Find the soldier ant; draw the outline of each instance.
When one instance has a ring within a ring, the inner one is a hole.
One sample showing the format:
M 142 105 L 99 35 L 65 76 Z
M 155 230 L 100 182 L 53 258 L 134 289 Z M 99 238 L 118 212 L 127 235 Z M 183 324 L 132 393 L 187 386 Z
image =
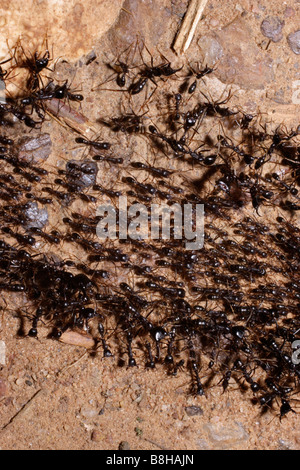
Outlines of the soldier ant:
M 197 70 L 192 67 L 189 64 L 189 70 L 188 79 L 184 81 L 180 88 L 180 92 L 182 93 L 186 91 L 190 94 L 194 93 L 195 90 L 197 86 L 197 81 L 201 79 L 205 76 L 214 72 L 215 69 L 212 68 L 207 66 L 207 64 L 205 68 L 201 69 L 199 63 L 197 65 Z M 190 84 L 189 84 L 191 75 L 195 77 L 195 80 Z
M 26 53 L 22 45 L 20 39 L 14 49 L 14 58 L 16 62 L 16 68 L 24 68 L 28 70 L 30 75 L 27 81 L 27 86 L 28 90 L 33 91 L 38 90 L 41 84 L 43 87 L 43 80 L 42 82 L 41 72 L 45 70 L 53 71 L 47 67 L 52 60 L 50 57 L 50 53 L 48 49 L 48 42 L 46 38 L 46 45 L 47 49 L 44 53 L 40 53 L 37 51 L 33 53 L 29 53 L 29 57 Z

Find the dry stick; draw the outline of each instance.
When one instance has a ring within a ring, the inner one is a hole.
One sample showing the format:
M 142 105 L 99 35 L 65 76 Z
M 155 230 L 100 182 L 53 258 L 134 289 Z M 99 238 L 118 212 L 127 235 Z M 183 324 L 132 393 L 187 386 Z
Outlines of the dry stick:
M 74 366 L 78 363 L 86 356 L 87 352 L 86 350 L 77 360 L 63 368 L 64 369 L 59 370 L 56 375 L 57 377 L 67 370 Z
M 173 48 L 178 55 L 182 54 L 186 51 L 190 44 L 194 35 L 197 25 L 202 16 L 203 12 L 208 0 L 190 0 L 190 2 L 179 32 L 174 43 Z
M 32 403 L 34 399 L 36 399 L 43 389 L 39 389 L 39 390 L 35 392 L 31 398 L 19 409 L 16 413 L 0 430 L 1 431 L 3 431 L 9 427 L 15 420 L 21 416 L 22 416 Z
M 162 446 L 154 441 L 150 439 L 144 438 L 142 438 L 146 441 L 163 450 L 167 450 L 167 448 L 163 446 Z

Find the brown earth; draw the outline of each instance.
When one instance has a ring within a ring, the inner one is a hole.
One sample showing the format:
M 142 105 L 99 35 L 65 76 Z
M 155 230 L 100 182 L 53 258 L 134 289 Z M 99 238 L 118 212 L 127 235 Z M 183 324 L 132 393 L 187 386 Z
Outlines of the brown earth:
M 6 299 L 0 318 L 0 349 L 5 344 L 5 362 L 0 366 L 0 449 L 117 449 L 122 441 L 127 441 L 131 449 L 191 449 L 300 449 L 299 417 L 291 413 L 279 422 L 278 412 L 271 411 L 262 415 L 258 406 L 251 405 L 251 393 L 245 392 L 242 396 L 234 382 L 224 394 L 219 387 L 210 387 L 206 397 L 189 396 L 190 377 L 183 370 L 175 377 L 168 376 L 161 368 L 147 370 L 141 365 L 136 368 L 117 368 L 115 359 L 102 359 L 91 355 L 82 348 L 61 343 L 46 338 L 47 330 L 39 327 L 39 339 L 18 337 L 19 321 L 13 314 L 15 306 L 12 299 Z M 121 10 L 122 0 L 71 2 L 32 2 L 24 14 L 23 3 L 17 0 L 13 3 L 3 1 L 0 8 L 3 57 L 7 38 L 10 47 L 21 34 L 28 41 L 43 41 L 47 30 L 49 48 L 55 57 L 62 57 L 69 62 L 58 64 L 56 73 L 74 77 L 74 86 L 84 90 L 85 100 L 82 105 L 82 111 L 92 123 L 112 105 L 107 94 L 89 93 L 90 89 L 103 81 L 103 74 L 108 74 L 102 63 L 114 57 L 135 41 L 138 33 L 144 37 L 148 48 L 154 53 L 158 48 L 172 63 L 200 63 L 216 65 L 215 77 L 207 79 L 214 96 L 220 96 L 225 90 L 232 89 L 232 102 L 248 112 L 261 113 L 264 122 L 271 126 L 282 124 L 292 128 L 299 124 L 299 104 L 295 103 L 296 81 L 300 79 L 299 54 L 294 53 L 287 38 L 299 28 L 300 2 L 291 0 L 283 3 L 277 0 L 244 0 L 227 2 L 209 1 L 192 43 L 185 56 L 177 58 L 170 48 L 187 6 L 187 1 L 173 0 L 125 0 Z M 56 138 L 52 138 L 55 153 L 65 148 L 66 133 L 58 126 L 52 131 L 53 123 L 46 123 L 43 132 L 56 132 Z M 270 24 L 282 26 L 282 32 L 275 31 L 274 41 L 262 34 L 261 25 L 267 17 L 278 18 Z M 93 49 L 97 57 L 89 66 L 85 66 L 86 57 Z

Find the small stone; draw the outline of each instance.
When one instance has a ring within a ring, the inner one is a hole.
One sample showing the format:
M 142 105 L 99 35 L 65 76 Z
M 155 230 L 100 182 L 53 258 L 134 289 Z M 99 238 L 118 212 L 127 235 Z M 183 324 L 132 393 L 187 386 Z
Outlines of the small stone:
M 95 342 L 92 336 L 82 330 L 77 331 L 70 329 L 66 329 L 63 333 L 58 340 L 66 344 L 70 344 L 71 345 L 85 347 L 83 348 L 89 349 L 93 348 L 95 344 Z
M 288 43 L 292 51 L 296 54 L 300 54 L 300 30 L 297 31 L 288 35 L 287 39 L 288 41 Z
M 2 339 L 0 342 L 0 363 L 1 365 L 5 365 L 6 353 L 6 346 L 4 341 Z
M 37 137 L 25 137 L 21 139 L 18 144 L 19 146 L 19 158 L 28 162 L 33 163 L 39 163 L 43 161 L 47 160 L 51 152 L 52 143 L 49 133 L 45 133 L 40 135 Z
M 249 436 L 241 423 L 235 423 L 235 426 L 225 426 L 221 423 L 209 423 L 204 425 L 203 429 L 208 433 L 209 439 L 218 449 L 228 449 L 240 444 L 248 440 Z
M 148 0 L 144 1 L 138 0 L 125 0 L 122 6 L 123 7 L 118 18 L 113 27 L 109 30 L 108 35 L 112 51 L 118 56 L 123 51 L 132 46 L 137 40 L 137 31 L 139 31 L 139 39 L 147 44 L 151 43 L 153 49 L 158 43 L 160 38 L 169 27 L 171 19 L 171 10 L 165 7 L 166 3 L 170 6 L 171 2 L 163 2 L 160 0 Z M 128 12 L 134 12 L 134 14 L 128 14 Z
M 33 227 L 36 228 L 40 228 L 40 229 L 44 227 L 48 221 L 48 213 L 47 209 L 39 209 L 37 203 L 33 202 L 28 202 L 27 204 L 27 208 L 25 211 L 26 221 L 25 225 L 27 229 L 29 229 Z
M 69 408 L 69 398 L 66 396 L 62 396 L 64 397 L 60 397 L 58 406 L 57 411 L 63 413 L 67 413 Z
M 209 450 L 210 448 L 206 440 L 204 439 L 200 439 L 196 441 L 197 449 L 200 450 Z
M 282 30 L 285 23 L 286 22 L 282 21 L 277 17 L 273 17 L 269 16 L 262 22 L 261 27 L 261 31 L 263 35 L 270 39 L 274 42 L 279 42 L 282 38 Z
M 92 432 L 91 436 L 91 440 L 94 442 L 101 442 L 103 439 L 103 434 L 98 430 L 94 429 Z
M 278 443 L 279 443 L 278 451 L 279 450 L 289 450 L 291 449 L 291 445 L 290 442 L 286 441 L 282 439 L 279 439 Z
M 284 16 L 287 18 L 293 17 L 295 15 L 295 11 L 294 9 L 290 7 L 286 7 L 285 11 L 284 12 Z
M 193 406 L 187 406 L 189 407 L 185 407 L 185 411 L 188 416 L 194 416 L 199 415 L 197 416 L 202 416 L 204 412 L 203 411 L 201 407 Z
M 89 419 L 95 418 L 98 414 L 97 410 L 93 408 L 84 408 L 82 409 L 81 410 L 81 414 L 84 418 Z
M 199 40 L 198 44 L 203 52 L 204 56 L 203 59 L 203 63 L 207 64 L 207 65 L 212 67 L 213 66 L 220 60 L 223 55 L 223 49 L 220 43 L 216 37 L 206 36 L 202 36 Z
M 7 387 L 5 382 L 0 377 L 0 398 L 2 398 L 6 396 L 7 394 Z
M 273 67 L 273 62 L 271 57 L 262 53 L 262 51 L 255 45 L 254 34 L 249 24 L 242 18 L 240 17 L 221 30 L 213 31 L 207 35 L 200 38 L 198 42 L 201 52 L 201 59 L 203 64 L 213 67 L 216 62 L 218 64 L 215 71 L 215 76 L 224 83 L 228 84 L 230 83 L 235 84 L 245 89 L 263 89 L 267 83 L 273 80 L 274 76 Z
M 21 387 L 22 386 L 25 384 L 25 379 L 23 378 L 18 378 L 15 382 L 17 386 Z
M 126 441 L 121 441 L 118 448 L 120 450 L 131 450 L 129 443 Z

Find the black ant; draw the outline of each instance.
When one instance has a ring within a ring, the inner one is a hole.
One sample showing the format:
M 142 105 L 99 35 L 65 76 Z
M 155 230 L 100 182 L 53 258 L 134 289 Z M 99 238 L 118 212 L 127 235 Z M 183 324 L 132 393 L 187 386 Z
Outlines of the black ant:
M 147 165 L 141 162 L 131 162 L 131 166 L 134 168 L 138 169 L 142 169 L 148 171 L 154 175 L 155 176 L 160 177 L 164 177 L 166 178 L 170 176 L 171 174 L 171 172 L 163 168 L 157 168 L 150 165 Z
M 1 62 L 0 63 L 0 80 L 5 81 L 5 78 L 6 80 L 10 72 L 6 71 L 8 70 L 3 70 L 1 66 L 4 64 L 5 64 L 11 61 L 13 59 L 11 58 L 5 60 Z
M 117 118 L 113 118 L 107 122 L 103 120 L 101 122 L 111 128 L 115 133 L 120 131 L 128 134 L 139 133 L 145 133 L 145 127 L 143 124 L 143 118 L 148 111 L 145 111 L 143 114 L 139 115 L 133 111 L 130 113 L 126 113 Z
M 190 71 L 188 77 L 193 76 L 195 77 L 195 81 L 189 85 L 189 78 L 182 84 L 180 88 L 180 92 L 184 92 L 186 91 L 190 94 L 194 93 L 195 90 L 197 86 L 197 81 L 204 77 L 205 76 L 214 72 L 214 69 L 210 67 L 206 66 L 204 69 L 200 69 L 199 62 L 198 65 L 198 70 L 196 70 L 190 66 L 189 67 Z
M 34 91 L 39 89 L 40 83 L 43 84 L 41 76 L 41 72 L 44 70 L 52 70 L 48 68 L 49 63 L 52 59 L 50 57 L 50 53 L 48 49 L 42 54 L 36 51 L 34 54 L 30 53 L 30 56 L 27 56 L 21 44 L 20 39 L 18 43 L 15 47 L 14 57 L 16 61 L 16 67 L 22 68 L 26 68 L 30 72 L 30 76 L 27 82 L 27 87 L 30 91 Z M 46 41 L 46 47 L 47 45 L 47 39 Z
M 144 46 L 151 57 L 151 66 L 149 66 L 143 62 L 144 64 L 142 69 L 139 73 L 140 77 L 137 81 L 132 83 L 128 89 L 129 93 L 133 95 L 139 94 L 144 88 L 149 79 L 155 86 L 155 88 L 148 99 L 149 101 L 154 92 L 157 87 L 157 82 L 156 84 L 155 78 L 161 78 L 161 79 L 169 77 L 175 74 L 183 68 L 181 67 L 177 69 L 173 69 L 170 62 L 162 56 L 166 61 L 166 62 L 157 66 L 153 66 L 153 57 L 148 49 L 144 43 Z M 141 58 L 142 56 L 141 52 L 140 50 Z
M 135 67 L 130 67 L 127 63 L 131 50 L 132 45 L 130 45 L 119 57 L 113 64 L 109 63 L 106 63 L 106 65 L 109 69 L 113 71 L 113 75 L 109 76 L 107 80 L 96 87 L 96 88 L 100 88 L 103 84 L 107 83 L 114 79 L 115 76 L 116 78 L 116 83 L 120 88 L 124 88 L 126 84 L 126 79 L 129 74 L 130 70 Z M 128 49 L 128 53 L 124 59 L 120 60 L 120 57 L 125 55 L 127 51 Z
M 98 150 L 106 150 L 110 149 L 111 145 L 110 143 L 106 142 L 100 142 L 96 140 L 88 140 L 82 137 L 76 137 L 75 140 L 76 143 L 78 143 L 86 145 Z

